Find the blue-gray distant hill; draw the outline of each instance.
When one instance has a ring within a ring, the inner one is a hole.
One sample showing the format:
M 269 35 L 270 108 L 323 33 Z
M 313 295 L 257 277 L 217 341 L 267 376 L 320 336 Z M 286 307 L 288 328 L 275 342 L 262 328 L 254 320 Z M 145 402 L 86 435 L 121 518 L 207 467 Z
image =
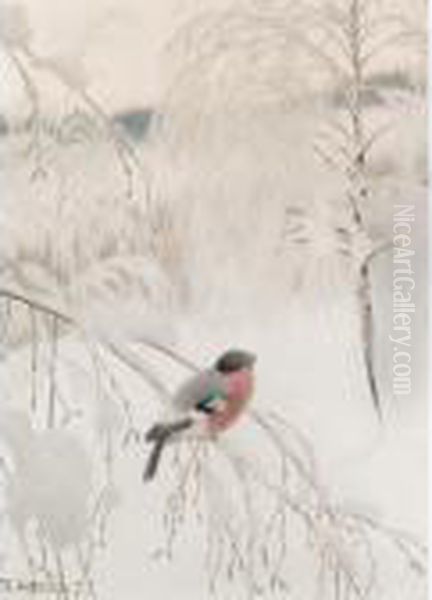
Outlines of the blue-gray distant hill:
M 113 118 L 113 122 L 121 126 L 127 136 L 137 142 L 144 141 L 148 134 L 151 125 L 156 116 L 156 114 L 154 110 L 150 108 L 143 108 L 141 109 L 130 109 L 117 113 Z

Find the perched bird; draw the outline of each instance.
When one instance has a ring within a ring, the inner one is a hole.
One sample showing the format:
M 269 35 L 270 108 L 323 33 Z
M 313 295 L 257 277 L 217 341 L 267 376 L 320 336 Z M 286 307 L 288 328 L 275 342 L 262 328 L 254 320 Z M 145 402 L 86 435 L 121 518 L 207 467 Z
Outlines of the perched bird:
M 202 371 L 186 381 L 179 389 L 173 398 L 173 406 L 179 414 L 179 418 L 171 422 L 159 423 L 153 426 L 146 434 L 146 442 L 154 444 L 144 474 L 144 480 L 150 480 L 155 476 L 163 450 L 167 443 L 174 440 L 183 433 L 191 430 L 195 427 L 205 436 L 213 437 L 231 427 L 245 410 L 252 395 L 254 387 L 254 376 L 253 369 L 256 359 L 255 355 L 242 350 L 229 350 L 219 357 L 212 367 Z

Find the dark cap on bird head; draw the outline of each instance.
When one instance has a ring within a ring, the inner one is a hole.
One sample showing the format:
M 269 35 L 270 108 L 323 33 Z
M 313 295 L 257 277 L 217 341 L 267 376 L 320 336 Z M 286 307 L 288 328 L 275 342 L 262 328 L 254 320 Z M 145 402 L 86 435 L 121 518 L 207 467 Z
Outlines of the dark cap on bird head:
M 236 349 L 231 349 L 220 356 L 215 364 L 215 369 L 222 373 L 231 373 L 246 368 L 252 368 L 256 361 L 256 357 L 253 353 Z

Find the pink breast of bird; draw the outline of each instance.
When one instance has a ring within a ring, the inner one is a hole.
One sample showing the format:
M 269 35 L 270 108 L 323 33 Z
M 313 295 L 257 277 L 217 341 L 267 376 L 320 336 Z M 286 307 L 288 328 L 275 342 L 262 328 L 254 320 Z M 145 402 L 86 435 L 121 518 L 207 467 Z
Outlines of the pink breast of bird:
M 209 425 L 210 429 L 214 434 L 225 430 L 234 424 L 245 410 L 253 393 L 254 387 L 254 382 L 253 373 L 249 370 L 244 370 L 230 374 L 226 378 L 226 401 L 221 410 L 212 414 L 209 419 Z

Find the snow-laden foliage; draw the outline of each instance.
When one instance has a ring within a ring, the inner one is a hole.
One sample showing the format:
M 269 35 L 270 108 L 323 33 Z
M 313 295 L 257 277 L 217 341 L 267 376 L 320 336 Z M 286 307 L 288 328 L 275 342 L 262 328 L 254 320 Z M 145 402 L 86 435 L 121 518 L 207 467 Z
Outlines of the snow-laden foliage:
M 0 39 L 5 43 L 11 46 L 23 46 L 27 45 L 31 38 L 31 31 L 29 26 L 25 8 L 20 3 L 9 1 L 2 1 L 0 5 Z
M 401 491 L 421 488 L 423 441 L 421 393 L 391 422 L 395 402 L 387 392 L 388 353 L 375 329 L 377 315 L 388 309 L 386 252 L 394 197 L 415 202 L 420 216 L 425 202 L 424 99 L 421 42 L 410 14 L 371 0 L 297 4 L 268 0 L 237 3 L 228 10 L 205 11 L 174 35 L 167 48 L 167 93 L 141 146 L 134 145 L 89 90 L 83 66 L 35 54 L 24 13 L 18 4 L 0 5 L 1 66 L 8 84 L 5 118 L 9 133 L 0 139 L 2 200 L 0 224 L 1 402 L 2 531 L 9 546 L 1 552 L 0 586 L 6 595 L 22 591 L 63 598 L 111 598 L 183 594 L 193 597 L 365 599 L 393 600 L 424 597 L 425 565 L 421 492 L 405 506 Z M 169 400 L 178 383 L 230 346 L 244 346 L 258 353 L 257 390 L 252 409 L 235 431 L 217 440 L 187 440 L 170 448 L 161 466 L 161 477 L 151 487 L 142 484 L 145 430 L 170 410 Z M 396 461 L 404 477 L 403 485 L 391 474 Z M 370 397 L 385 421 L 379 426 Z M 368 68 L 359 67 L 359 51 Z M 393 51 L 403 41 L 405 53 Z M 404 414 L 411 425 L 403 432 Z

